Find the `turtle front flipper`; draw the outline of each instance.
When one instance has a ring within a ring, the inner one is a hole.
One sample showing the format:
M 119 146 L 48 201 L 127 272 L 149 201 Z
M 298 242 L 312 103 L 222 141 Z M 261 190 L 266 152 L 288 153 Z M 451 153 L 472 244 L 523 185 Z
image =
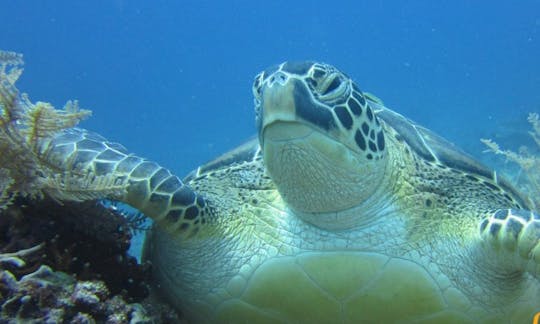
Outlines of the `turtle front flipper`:
M 49 142 L 43 150 L 43 155 L 47 161 L 61 170 L 78 174 L 89 174 L 99 177 L 104 177 L 126 183 L 126 190 L 109 197 L 102 197 L 122 201 L 138 209 L 168 231 L 176 235 L 190 236 L 196 233 L 204 215 L 208 215 L 209 209 L 203 197 L 197 194 L 187 185 L 169 171 L 156 163 L 128 153 L 122 145 L 110 142 L 98 134 L 80 128 L 72 128 L 61 132 Z
M 480 225 L 480 232 L 483 243 L 487 245 L 490 250 L 495 251 L 495 255 L 500 258 L 505 258 L 497 263 L 514 270 L 521 270 L 526 271 L 535 277 L 540 279 L 540 214 L 528 210 L 508 209 L 500 209 L 482 221 Z

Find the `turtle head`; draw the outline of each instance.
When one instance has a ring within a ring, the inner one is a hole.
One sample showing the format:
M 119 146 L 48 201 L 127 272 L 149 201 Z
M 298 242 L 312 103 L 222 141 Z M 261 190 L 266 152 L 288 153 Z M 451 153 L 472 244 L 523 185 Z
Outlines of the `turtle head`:
M 365 97 L 353 81 L 346 75 L 330 65 L 311 62 L 292 63 L 287 62 L 271 67 L 256 76 L 253 88 L 255 99 L 258 133 L 264 160 L 267 170 L 283 198 L 291 209 L 301 214 L 311 214 L 310 219 L 316 219 L 318 215 L 339 213 L 361 205 L 374 194 L 385 171 L 387 157 L 383 129 L 378 119 Z

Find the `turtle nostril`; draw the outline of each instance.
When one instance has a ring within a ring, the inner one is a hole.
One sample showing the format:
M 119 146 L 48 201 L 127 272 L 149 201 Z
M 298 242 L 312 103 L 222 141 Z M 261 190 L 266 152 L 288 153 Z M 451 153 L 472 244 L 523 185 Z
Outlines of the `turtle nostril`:
M 276 72 L 270 77 L 269 82 L 269 86 L 273 86 L 276 83 L 281 85 L 285 84 L 288 79 L 287 75 L 282 72 Z

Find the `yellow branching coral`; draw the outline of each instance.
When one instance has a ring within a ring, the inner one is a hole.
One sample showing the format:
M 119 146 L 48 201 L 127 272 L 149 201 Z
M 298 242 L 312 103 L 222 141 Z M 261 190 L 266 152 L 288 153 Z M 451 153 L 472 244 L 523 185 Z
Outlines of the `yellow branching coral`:
M 51 104 L 44 102 L 32 103 L 26 94 L 20 94 L 16 88 L 15 83 L 22 73 L 23 55 L 11 52 L 0 51 L 0 205 L 0 209 L 8 205 L 17 194 L 28 196 L 32 198 L 41 198 L 46 194 L 58 200 L 83 200 L 102 197 L 125 190 L 125 183 L 119 183 L 117 179 L 109 179 L 103 176 L 96 176 L 87 172 L 78 174 L 73 171 L 64 170 L 50 163 L 43 154 L 52 140 L 61 132 L 76 125 L 83 119 L 90 115 L 90 111 L 79 109 L 77 101 L 69 101 L 62 110 L 55 109 Z
M 517 163 L 520 168 L 520 173 L 513 177 L 511 177 L 517 186 L 524 190 L 533 204 L 535 210 L 540 210 L 540 156 L 531 154 L 528 148 L 522 145 L 517 152 L 501 149 L 499 145 L 490 139 L 480 139 L 488 148 L 487 152 L 503 155 L 508 160 Z M 529 133 L 540 149 L 540 119 L 538 113 L 532 113 L 528 115 L 528 120 L 532 127 L 532 129 Z

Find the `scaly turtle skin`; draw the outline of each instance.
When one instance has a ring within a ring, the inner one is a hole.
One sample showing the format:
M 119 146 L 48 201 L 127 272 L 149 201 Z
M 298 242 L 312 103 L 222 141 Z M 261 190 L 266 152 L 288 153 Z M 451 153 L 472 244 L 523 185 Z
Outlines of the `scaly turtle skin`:
M 152 261 L 157 284 L 166 297 L 192 322 L 255 323 L 349 323 L 372 322 L 435 323 L 528 323 L 540 309 L 540 218 L 509 184 L 443 139 L 383 106 L 381 102 L 363 94 L 349 77 L 329 65 L 308 62 L 283 64 L 266 70 L 256 77 L 254 85 L 258 138 L 195 170 L 183 181 L 155 163 L 128 154 L 123 148 L 87 131 L 73 129 L 56 138 L 48 148 L 49 159 L 62 167 L 127 178 L 130 184 L 126 195 L 117 198 L 139 208 L 158 223 L 147 244 L 146 257 Z

